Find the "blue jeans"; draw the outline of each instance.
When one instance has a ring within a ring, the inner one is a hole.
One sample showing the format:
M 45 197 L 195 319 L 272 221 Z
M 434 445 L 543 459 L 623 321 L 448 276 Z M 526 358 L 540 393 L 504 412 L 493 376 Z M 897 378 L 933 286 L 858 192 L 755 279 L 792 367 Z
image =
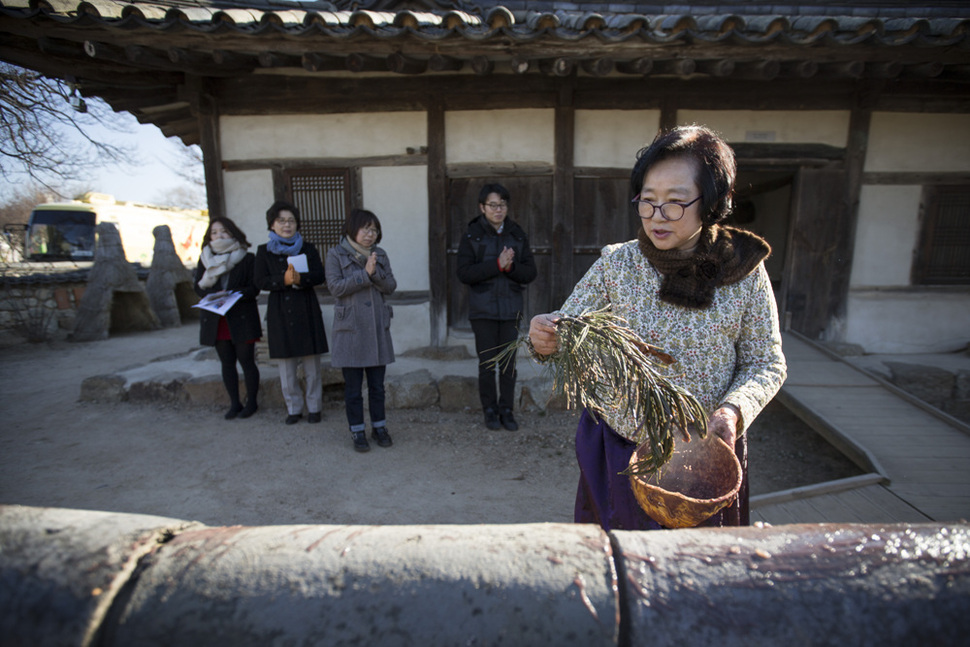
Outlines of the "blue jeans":
M 367 377 L 368 395 L 368 406 L 372 428 L 382 427 L 386 425 L 385 414 L 385 398 L 384 381 L 386 366 L 376 366 L 364 368 L 342 368 L 345 385 L 345 405 L 347 418 L 351 431 L 361 431 L 365 429 L 363 407 L 362 385 L 365 372 Z

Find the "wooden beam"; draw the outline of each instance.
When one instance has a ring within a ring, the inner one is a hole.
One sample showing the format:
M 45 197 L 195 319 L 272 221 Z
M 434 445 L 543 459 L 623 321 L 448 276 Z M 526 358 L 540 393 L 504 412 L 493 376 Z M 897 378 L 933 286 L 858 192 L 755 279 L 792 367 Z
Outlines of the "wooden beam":
M 392 53 L 385 58 L 387 69 L 397 74 L 410 75 L 420 74 L 426 71 L 428 65 L 427 61 L 405 56 L 400 53 Z
M 490 59 L 484 56 L 474 56 L 471 61 L 471 66 L 474 72 L 478 75 L 487 75 L 492 73 L 494 69 L 494 62 Z
M 693 74 L 696 68 L 696 63 L 693 59 L 683 58 L 677 58 L 679 59 L 655 60 L 651 74 L 656 75 L 672 75 L 684 77 Z
M 764 60 L 760 61 L 746 62 L 737 63 L 733 78 L 747 79 L 761 81 L 767 81 L 775 79 L 778 75 L 780 71 L 780 63 L 775 60 Z
M 387 71 L 387 65 L 385 61 L 361 54 L 354 53 L 346 56 L 345 63 L 347 70 L 357 73 L 376 71 Z
M 799 79 L 805 79 L 813 77 L 817 74 L 819 66 L 815 61 L 807 60 L 799 61 L 786 61 L 781 64 L 780 75 L 784 77 L 793 77 Z
M 303 68 L 311 72 L 334 71 L 341 71 L 346 69 L 345 61 L 340 58 L 311 52 L 302 54 L 301 63 Z
M 260 66 L 267 68 L 302 67 L 302 57 L 298 56 L 275 52 L 267 51 L 263 51 L 258 54 L 258 59 Z
M 557 58 L 555 59 L 544 59 L 539 61 L 539 69 L 543 74 L 560 77 L 566 77 L 573 73 L 574 65 L 572 60 L 565 58 Z
M 428 68 L 433 71 L 439 72 L 446 71 L 459 71 L 464 67 L 464 63 L 463 59 L 443 55 L 435 53 L 429 59 L 428 64 Z
M 524 74 L 528 72 L 532 65 L 531 60 L 519 55 L 514 55 L 509 63 L 514 74 Z
M 703 60 L 697 61 L 696 71 L 705 74 L 716 77 L 727 77 L 733 74 L 735 67 L 734 61 L 727 59 L 712 60 Z
M 612 58 L 606 57 L 600 57 L 595 59 L 584 59 L 581 64 L 582 69 L 592 76 L 603 77 L 607 76 L 614 70 L 614 62 Z
M 73 41 L 69 41 L 61 39 L 55 39 L 47 37 L 41 37 L 37 39 L 38 47 L 42 53 L 52 56 L 60 56 L 70 58 L 79 57 L 84 55 L 84 50 L 83 46 Z
M 433 269 L 430 274 L 430 338 L 429 342 L 432 347 L 439 347 L 445 344 L 447 336 L 448 287 L 449 278 L 443 270 L 447 267 L 448 221 L 447 197 L 448 193 L 448 179 L 446 171 L 445 129 L 444 108 L 439 100 L 434 100 L 427 111 L 428 171 L 428 219 L 429 266 Z
M 938 61 L 934 61 L 912 65 L 904 65 L 900 75 L 905 78 L 933 78 L 938 76 L 944 71 L 944 64 Z
M 870 63 L 867 67 L 868 74 L 873 78 L 880 79 L 895 79 L 900 75 L 903 65 L 897 61 L 889 61 L 887 62 L 882 62 Z
M 555 169 L 553 180 L 553 212 L 551 220 L 552 234 L 551 239 L 553 248 L 552 257 L 554 263 L 551 284 L 552 291 L 550 309 L 559 307 L 566 299 L 573 289 L 573 254 L 575 208 L 573 175 L 575 138 L 575 111 L 572 98 L 572 84 L 568 82 L 563 85 L 555 112 L 554 135 L 555 147 L 554 151 Z
M 203 155 L 203 164 L 209 213 L 211 219 L 226 216 L 225 190 L 219 123 L 219 111 L 218 100 L 213 94 L 206 79 L 190 75 L 186 80 L 185 92 L 193 97 L 192 103 L 196 110 L 197 129 L 200 134 L 199 140 Z
M 616 62 L 616 70 L 624 74 L 641 75 L 649 74 L 653 70 L 654 64 L 653 59 L 642 57 L 633 60 Z
M 865 64 L 861 61 L 852 61 L 833 63 L 823 63 L 819 65 L 819 75 L 831 78 L 842 78 L 859 79 L 863 77 L 865 70 Z

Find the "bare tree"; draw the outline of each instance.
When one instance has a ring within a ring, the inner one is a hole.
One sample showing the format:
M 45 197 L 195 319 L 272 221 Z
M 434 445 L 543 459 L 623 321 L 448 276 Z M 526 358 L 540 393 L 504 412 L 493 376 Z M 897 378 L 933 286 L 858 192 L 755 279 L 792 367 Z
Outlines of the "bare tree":
M 94 135 L 93 131 L 100 127 L 116 132 L 131 132 L 134 119 L 121 117 L 99 99 L 82 99 L 75 86 L 0 61 L 0 175 L 11 184 L 28 178 L 63 197 L 59 188 L 67 182 L 87 179 L 94 168 L 126 163 L 137 163 L 137 155 L 131 147 L 106 142 Z
M 198 146 L 186 146 L 176 139 L 170 138 L 170 154 L 167 161 L 171 170 L 187 182 L 178 186 L 160 190 L 156 195 L 156 201 L 161 204 L 183 208 L 206 208 L 205 182 L 202 151 Z

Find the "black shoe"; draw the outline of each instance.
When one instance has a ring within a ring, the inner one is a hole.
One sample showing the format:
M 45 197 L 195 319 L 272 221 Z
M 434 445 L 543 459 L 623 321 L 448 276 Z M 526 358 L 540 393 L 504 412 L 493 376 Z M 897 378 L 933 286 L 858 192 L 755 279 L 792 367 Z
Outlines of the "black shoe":
M 285 420 L 285 424 L 290 425 L 296 424 L 298 422 L 302 419 L 302 414 L 289 414 Z
M 501 425 L 498 414 L 493 408 L 488 408 L 484 410 L 485 425 L 488 429 L 497 430 L 501 428 Z
M 254 402 L 252 403 L 248 403 L 239 413 L 239 417 L 244 419 L 249 417 L 253 415 L 258 409 L 258 405 Z
M 354 449 L 359 452 L 368 452 L 370 449 L 365 433 L 362 429 L 361 431 L 353 431 L 352 434 Z
M 516 431 L 519 427 L 513 416 L 512 411 L 509 409 L 501 412 L 499 417 L 502 425 L 507 430 L 512 431 Z
M 231 420 L 236 418 L 240 413 L 243 409 L 241 404 L 238 403 L 231 405 L 231 406 L 224 416 L 225 420 Z
M 393 444 L 390 436 L 385 426 L 373 428 L 372 436 L 379 446 L 384 447 L 389 447 Z
M 321 422 L 322 418 L 322 412 L 310 412 L 308 415 L 308 423 L 317 423 Z

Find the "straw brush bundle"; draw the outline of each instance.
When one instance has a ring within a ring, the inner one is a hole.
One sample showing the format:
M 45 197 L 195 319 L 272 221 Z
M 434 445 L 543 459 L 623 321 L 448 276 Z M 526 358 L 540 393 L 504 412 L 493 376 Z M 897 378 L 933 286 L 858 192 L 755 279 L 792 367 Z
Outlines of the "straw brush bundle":
M 643 453 L 643 459 L 630 465 L 623 474 L 649 476 L 657 471 L 672 458 L 674 448 L 673 431 L 680 430 L 686 442 L 690 441 L 688 426 L 693 423 L 703 438 L 707 432 L 707 415 L 702 406 L 692 394 L 669 381 L 663 370 L 676 361 L 673 357 L 646 343 L 632 330 L 624 319 L 606 310 L 597 310 L 574 316 L 562 315 L 557 324 L 559 350 L 547 359 L 553 368 L 553 390 L 565 394 L 568 408 L 575 408 L 577 404 L 599 414 L 610 413 L 632 418 L 637 431 L 634 440 L 639 446 L 647 442 L 651 451 Z M 525 340 L 519 340 L 504 350 L 495 361 L 500 363 Z

